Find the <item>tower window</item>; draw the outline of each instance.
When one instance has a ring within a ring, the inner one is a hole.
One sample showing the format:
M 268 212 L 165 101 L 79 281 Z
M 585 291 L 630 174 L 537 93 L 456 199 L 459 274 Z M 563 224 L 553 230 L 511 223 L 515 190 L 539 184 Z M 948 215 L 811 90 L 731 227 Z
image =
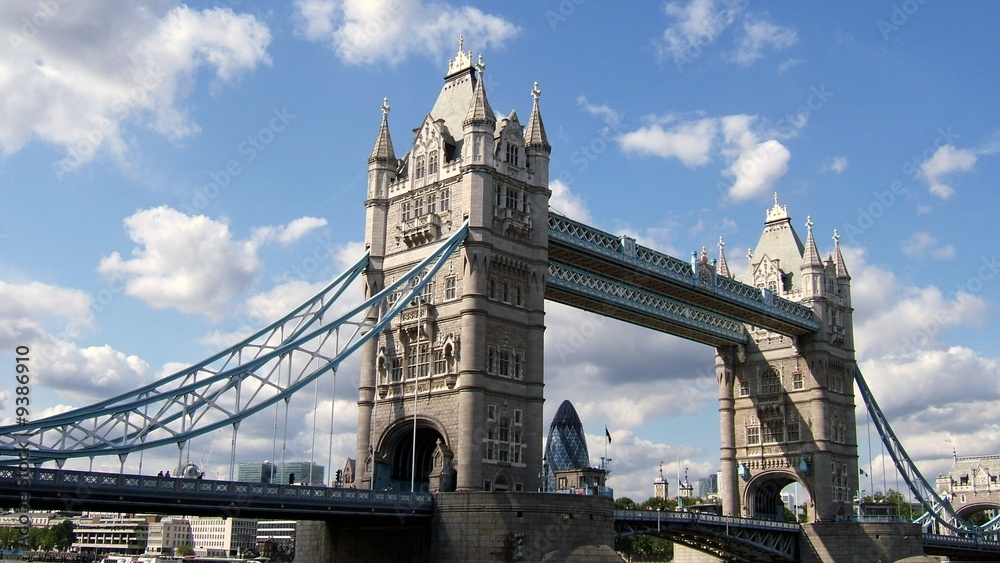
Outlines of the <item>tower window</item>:
M 449 277 L 445 279 L 445 300 L 452 300 L 456 299 L 457 295 L 457 282 L 455 277 Z
M 747 445 L 755 445 L 760 443 L 760 427 L 747 427 L 746 429 Z
M 769 368 L 761 375 L 761 385 L 760 392 L 763 394 L 776 394 L 782 391 L 780 376 L 778 374 L 774 369 Z
M 403 221 L 409 221 L 411 218 L 411 203 L 407 201 L 402 203 L 401 212 L 401 216 Z
M 427 198 L 427 214 L 435 214 L 437 205 L 437 197 L 438 197 L 436 193 L 430 193 Z
M 440 208 L 441 212 L 448 211 L 450 208 L 450 189 L 446 188 L 441 191 Z
M 428 171 L 429 174 L 435 174 L 438 170 L 438 153 L 439 152 L 435 151 L 430 154 L 429 158 Z
M 792 374 L 793 384 L 793 390 L 800 390 L 804 389 L 804 377 L 801 372 L 797 372 Z
M 519 156 L 520 152 L 518 146 L 512 143 L 508 142 L 507 146 L 506 155 L 506 161 L 507 163 L 515 166 L 519 166 Z
M 422 179 L 425 175 L 425 159 L 422 155 L 416 158 L 416 164 L 415 171 L 414 175 L 415 179 Z

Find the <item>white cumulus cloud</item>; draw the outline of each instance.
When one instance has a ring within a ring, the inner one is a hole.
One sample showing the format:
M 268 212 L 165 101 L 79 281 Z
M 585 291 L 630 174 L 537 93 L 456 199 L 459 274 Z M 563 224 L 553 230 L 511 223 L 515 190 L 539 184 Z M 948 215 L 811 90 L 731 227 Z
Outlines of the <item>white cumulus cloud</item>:
M 488 14 L 472 6 L 452 6 L 442 3 L 418 0 L 296 0 L 295 5 L 296 31 L 307 40 L 328 43 L 333 51 L 346 63 L 359 65 L 380 62 L 399 63 L 414 54 L 436 58 L 453 54 L 458 36 L 463 35 L 470 45 L 474 44 L 482 48 L 501 45 L 520 31 L 518 27 L 498 16 Z
M 271 39 L 269 29 L 252 15 L 238 14 L 227 8 L 194 9 L 171 1 L 148 5 L 95 0 L 91 2 L 3 3 L 0 9 L 0 77 L 0 150 L 11 155 L 33 138 L 59 146 L 66 154 L 54 167 L 58 175 L 75 169 L 104 150 L 121 159 L 130 145 L 125 129 L 133 124 L 146 125 L 173 140 L 198 132 L 198 125 L 189 118 L 183 103 L 192 90 L 198 70 L 209 69 L 214 76 L 213 89 L 233 81 L 257 66 L 271 62 L 266 51 Z M 43 21 L 45 25 L 25 26 L 28 21 Z M 47 14 L 39 20 L 38 12 Z
M 731 58 L 740 66 L 747 67 L 762 57 L 765 49 L 781 50 L 790 47 L 798 42 L 798 35 L 793 29 L 775 24 L 762 17 L 756 16 L 747 18 L 743 26 L 744 33 L 737 41 L 736 47 Z
M 683 61 L 696 56 L 702 48 L 713 43 L 723 31 L 731 25 L 742 10 L 740 2 L 725 0 L 721 1 L 711 0 L 693 0 L 686 4 L 675 2 L 668 3 L 665 7 L 665 12 L 674 21 L 664 32 L 661 40 L 657 45 L 660 57 L 670 57 L 677 61 Z
M 928 183 L 930 192 L 941 199 L 947 200 L 954 194 L 954 188 L 943 181 L 942 177 L 950 173 L 958 171 L 970 171 L 977 161 L 977 156 L 972 150 L 964 149 L 957 149 L 954 145 L 948 144 L 938 148 L 933 155 L 921 164 L 920 173 Z
M 712 142 L 716 135 L 718 127 L 717 120 L 710 118 L 668 123 L 666 128 L 662 123 L 654 123 L 624 134 L 619 137 L 619 144 L 625 152 L 658 156 L 664 158 L 676 158 L 688 166 L 694 167 L 709 163 Z

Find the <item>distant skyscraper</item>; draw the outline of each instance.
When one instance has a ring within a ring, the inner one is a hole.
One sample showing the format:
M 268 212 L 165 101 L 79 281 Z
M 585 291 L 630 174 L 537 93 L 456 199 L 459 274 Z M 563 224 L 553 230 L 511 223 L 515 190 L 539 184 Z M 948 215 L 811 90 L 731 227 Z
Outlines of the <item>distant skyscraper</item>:
M 258 462 L 242 463 L 238 465 L 237 472 L 237 480 L 243 482 L 257 482 L 270 483 L 274 469 L 274 464 L 266 461 L 262 463 Z
M 702 498 L 706 498 L 710 495 L 718 492 L 718 474 L 712 474 L 708 477 L 699 479 L 698 484 L 699 489 L 698 496 Z
M 555 471 L 570 469 L 581 469 L 590 467 L 590 462 L 585 433 L 578 415 L 570 401 L 565 400 L 558 409 L 550 426 L 545 453 L 545 457 L 547 466 L 545 491 L 556 491 Z
M 276 484 L 289 484 L 291 475 L 291 483 L 302 484 L 320 485 L 324 484 L 324 479 L 325 467 L 314 463 L 302 461 L 297 462 L 288 462 L 283 464 L 279 463 L 275 464 L 274 475 L 272 482 Z

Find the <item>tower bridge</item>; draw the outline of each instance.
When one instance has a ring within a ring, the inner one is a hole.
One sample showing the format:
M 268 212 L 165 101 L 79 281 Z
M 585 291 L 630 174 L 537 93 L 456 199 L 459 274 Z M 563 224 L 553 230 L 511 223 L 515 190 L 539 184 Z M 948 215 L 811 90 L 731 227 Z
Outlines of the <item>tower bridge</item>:
M 194 437 L 226 427 L 232 431 L 231 461 L 235 461 L 240 421 L 284 400 L 337 367 L 349 354 L 360 353 L 356 484 L 364 490 L 406 490 L 435 493 L 434 538 L 417 550 L 437 560 L 460 560 L 468 553 L 527 559 L 591 547 L 593 561 L 606 559 L 616 520 L 625 533 L 655 533 L 645 515 L 612 514 L 609 500 L 541 496 L 543 419 L 545 301 L 558 302 L 715 347 L 721 435 L 721 514 L 703 534 L 694 529 L 711 519 L 674 518 L 669 527 L 674 540 L 731 560 L 754 559 L 747 537 L 778 560 L 848 557 L 863 548 L 884 556 L 913 555 L 920 542 L 885 543 L 890 537 L 915 537 L 921 530 L 913 524 L 872 530 L 849 526 L 859 479 L 854 387 L 856 381 L 895 463 L 930 514 L 949 534 L 982 536 L 985 529 L 966 525 L 918 473 L 895 438 L 856 366 L 850 276 L 835 232 L 832 250 L 823 258 L 808 218 L 804 243 L 778 196 L 765 214 L 764 229 L 742 280 L 730 272 L 721 242 L 717 259 L 702 250 L 684 261 L 549 211 L 549 143 L 543 123 L 538 83 L 531 90 L 532 104 L 523 123 L 516 110 L 498 117 L 487 98 L 483 62 L 459 46 L 434 105 L 414 132 L 412 146 L 398 158 L 391 138 L 387 99 L 368 163 L 364 257 L 311 300 L 248 338 L 189 368 L 123 395 L 26 425 L 0 428 L 0 462 L 17 465 L 26 451 L 33 463 L 54 462 L 58 470 L 68 458 L 116 455 L 123 463 L 131 453 L 166 444 L 182 448 Z M 795 545 L 793 524 L 766 538 L 758 532 L 782 513 L 780 490 L 794 481 L 809 496 L 804 537 Z M 353 553 L 364 527 L 361 515 L 355 525 L 316 530 L 329 557 Z M 363 301 L 338 317 L 330 312 L 356 279 L 363 285 Z M 741 537 L 718 530 L 754 530 Z M 381 530 L 369 544 L 386 543 Z

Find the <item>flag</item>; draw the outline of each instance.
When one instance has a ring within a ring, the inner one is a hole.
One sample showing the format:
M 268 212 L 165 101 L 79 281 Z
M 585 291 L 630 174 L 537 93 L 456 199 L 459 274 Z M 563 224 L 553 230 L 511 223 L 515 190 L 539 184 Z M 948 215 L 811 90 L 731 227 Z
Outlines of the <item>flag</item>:
M 606 433 L 606 437 L 609 444 L 612 442 L 612 439 L 609 431 L 607 427 L 607 425 L 605 429 Z

